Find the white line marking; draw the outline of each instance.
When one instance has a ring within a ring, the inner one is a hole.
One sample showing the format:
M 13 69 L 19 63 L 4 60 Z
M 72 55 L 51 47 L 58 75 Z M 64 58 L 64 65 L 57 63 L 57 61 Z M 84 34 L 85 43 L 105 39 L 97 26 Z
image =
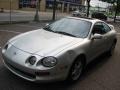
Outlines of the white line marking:
M 13 31 L 9 30 L 0 30 L 2 32 L 7 32 L 19 34 L 22 32 Z

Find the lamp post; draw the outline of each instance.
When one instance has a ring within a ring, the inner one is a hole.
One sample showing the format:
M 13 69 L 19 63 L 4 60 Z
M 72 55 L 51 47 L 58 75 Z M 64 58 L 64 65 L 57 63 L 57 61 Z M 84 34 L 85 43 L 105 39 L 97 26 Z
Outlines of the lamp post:
M 39 22 L 39 9 L 40 1 L 42 0 L 36 0 L 36 12 L 34 17 L 34 21 Z

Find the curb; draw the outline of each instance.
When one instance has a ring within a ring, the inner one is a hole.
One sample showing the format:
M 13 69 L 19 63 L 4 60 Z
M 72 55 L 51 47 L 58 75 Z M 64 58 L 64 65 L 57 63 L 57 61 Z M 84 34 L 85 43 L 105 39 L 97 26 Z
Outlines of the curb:
M 33 22 L 38 23 L 49 23 L 54 21 L 52 20 L 42 20 L 38 21 L 37 22 L 35 21 L 10 21 L 12 22 L 8 21 L 3 21 L 1 22 L 0 20 L 0 25 L 15 24 L 22 23 L 29 23 Z
M 11 24 L 24 23 L 29 23 L 31 21 L 11 21 L 13 22 L 7 21 L 2 21 L 1 23 L 0 21 L 0 25 L 4 25 Z

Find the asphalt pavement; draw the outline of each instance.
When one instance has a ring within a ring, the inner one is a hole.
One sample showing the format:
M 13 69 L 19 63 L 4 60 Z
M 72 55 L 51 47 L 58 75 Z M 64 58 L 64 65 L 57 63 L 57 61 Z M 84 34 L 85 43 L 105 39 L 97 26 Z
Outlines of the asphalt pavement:
M 34 21 L 34 19 L 36 12 L 34 11 L 26 11 L 16 10 L 12 10 L 11 14 L 9 10 L 6 10 L 2 13 L 0 13 L 0 25 L 2 23 L 11 22 L 9 21 L 14 22 L 25 22 Z M 53 13 L 51 12 L 39 12 L 38 14 L 40 22 L 41 21 L 48 21 L 52 20 Z M 69 16 L 69 14 L 65 13 L 61 13 L 56 11 L 56 15 L 55 13 L 56 17 L 56 19 L 59 19 L 66 16 Z
M 114 25 L 116 30 L 118 34 L 117 35 L 118 40 L 115 51 L 113 56 L 109 57 L 105 55 L 103 55 L 99 57 L 89 64 L 86 70 L 79 81 L 76 83 L 71 85 L 65 82 L 45 83 L 47 84 L 39 83 L 33 83 L 25 80 L 13 74 L 8 70 L 7 70 L 3 64 L 2 59 L 3 61 L 1 54 L 1 49 L 8 40 L 13 37 L 19 34 L 29 31 L 33 30 L 38 29 L 44 26 L 47 23 L 37 23 L 31 22 L 33 23 L 16 24 L 6 25 L 0 25 L 0 90 L 120 90 L 120 23 L 115 23 Z

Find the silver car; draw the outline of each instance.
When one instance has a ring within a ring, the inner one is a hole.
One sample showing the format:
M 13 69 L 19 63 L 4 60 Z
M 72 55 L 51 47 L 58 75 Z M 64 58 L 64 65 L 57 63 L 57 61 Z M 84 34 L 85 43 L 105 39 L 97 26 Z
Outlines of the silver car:
M 113 52 L 117 41 L 116 35 L 116 31 L 115 31 L 113 26 L 106 23 L 100 20 L 94 19 L 86 19 L 74 17 L 66 17 L 48 25 L 41 29 L 30 31 L 19 35 L 9 40 L 6 44 L 2 50 L 2 55 L 4 60 L 3 60 L 6 67 L 12 72 L 20 77 L 30 81 L 37 82 L 47 82 L 58 81 L 62 80 L 77 81 L 81 75 L 83 70 L 90 61 L 94 59 L 98 56 L 105 52 L 107 52 L 111 56 Z
M 86 12 L 80 11 L 81 10 L 77 10 L 72 12 L 72 16 L 77 17 L 86 17 L 87 16 Z

